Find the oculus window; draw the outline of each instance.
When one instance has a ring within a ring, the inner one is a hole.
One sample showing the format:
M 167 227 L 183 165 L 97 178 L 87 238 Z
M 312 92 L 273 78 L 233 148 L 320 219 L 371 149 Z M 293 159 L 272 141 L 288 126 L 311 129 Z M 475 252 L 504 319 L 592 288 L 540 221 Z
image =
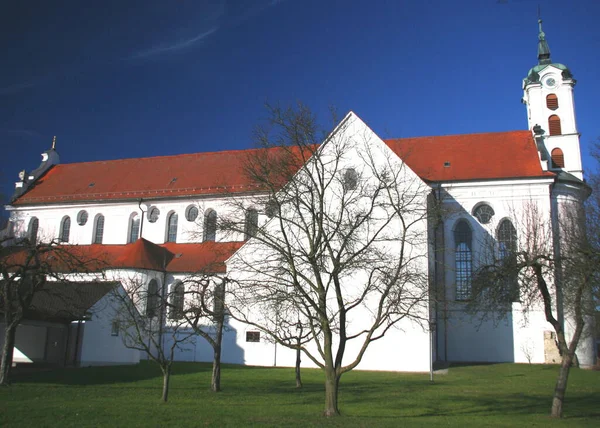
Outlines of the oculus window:
M 491 220 L 495 213 L 491 206 L 484 204 L 479 204 L 473 209 L 473 214 L 478 220 L 482 224 L 488 224 Z

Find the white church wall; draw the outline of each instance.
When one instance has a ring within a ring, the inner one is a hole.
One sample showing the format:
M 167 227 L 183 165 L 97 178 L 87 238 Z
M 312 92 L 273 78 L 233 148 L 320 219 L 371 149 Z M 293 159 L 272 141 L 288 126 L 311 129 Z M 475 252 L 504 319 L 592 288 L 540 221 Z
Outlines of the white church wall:
M 140 351 L 127 348 L 123 343 L 122 338 L 123 332 L 118 329 L 116 333 L 113 329 L 113 322 L 116 318 L 114 310 L 112 297 L 109 293 L 97 302 L 91 309 L 91 319 L 84 322 L 84 330 L 81 347 L 80 366 L 128 364 L 135 364 L 139 362 L 140 358 Z
M 528 362 L 527 353 L 534 362 L 544 362 L 544 352 L 543 333 L 549 327 L 540 311 L 532 310 L 525 316 L 522 312 L 519 304 L 513 304 L 513 310 L 503 316 L 497 313 L 489 313 L 469 314 L 464 311 L 465 303 L 456 300 L 454 242 L 454 228 L 460 219 L 466 220 L 472 229 L 472 262 L 473 273 L 489 251 L 493 251 L 498 226 L 502 220 L 509 219 L 517 230 L 518 239 L 524 237 L 527 217 L 532 215 L 531 210 L 537 210 L 536 215 L 540 216 L 541 226 L 550 233 L 551 222 L 550 186 L 553 180 L 546 179 L 528 180 L 493 182 L 458 183 L 445 185 L 446 194 L 444 201 L 448 214 L 445 219 L 444 226 L 446 248 L 445 269 L 446 298 L 448 302 L 445 323 L 444 316 L 444 306 L 440 304 L 438 340 L 439 358 L 446 358 L 450 361 L 493 362 Z M 489 224 L 481 224 L 473 215 L 473 210 L 481 203 L 488 204 L 495 212 Z
M 422 215 L 426 210 L 429 188 L 408 168 L 403 168 L 402 163 L 380 139 L 354 115 L 350 114 L 336 132 L 321 149 L 320 157 L 324 164 L 335 159 L 338 163 L 336 174 L 340 174 L 347 168 L 352 167 L 357 171 L 362 184 L 375 180 L 373 173 L 390 166 L 392 174 L 398 173 L 398 180 L 404 188 L 399 191 L 411 202 L 403 214 L 407 223 L 415 221 L 405 241 L 405 263 L 411 258 L 406 269 L 427 275 L 427 222 Z M 389 336 L 372 343 L 372 349 L 367 352 L 358 368 L 372 370 L 392 370 L 425 371 L 429 366 L 429 335 L 418 323 L 405 320 L 387 332 Z M 270 250 L 257 239 L 250 239 L 228 262 L 228 276 L 234 286 L 248 282 L 269 282 L 266 272 L 272 267 Z M 243 342 L 245 332 L 256 328 L 241 326 L 237 332 L 238 342 L 244 348 L 244 361 L 248 364 L 271 365 L 274 360 L 275 346 L 267 341 L 263 344 Z M 370 326 L 376 306 L 374 296 L 350 311 L 346 324 L 348 335 L 356 334 Z M 276 328 L 277 315 L 261 307 L 260 299 L 249 307 L 235 307 L 236 314 L 258 324 Z M 366 283 L 367 271 L 362 268 L 347 274 L 341 279 L 346 303 L 361 295 L 361 286 Z M 400 220 L 394 219 L 387 225 L 384 234 L 390 239 L 375 244 L 383 253 L 400 255 L 403 243 L 396 232 L 400 230 Z M 357 357 L 364 335 L 348 342 L 343 363 L 348 364 Z M 277 365 L 294 365 L 295 353 L 278 346 L 277 351 Z M 340 204 L 335 192 L 329 188 L 325 196 L 326 206 L 333 219 Z M 428 318 L 428 299 L 424 297 L 410 315 Z M 269 237 L 283 233 L 278 228 L 278 221 L 275 219 L 265 225 Z M 390 217 L 382 211 L 370 225 L 368 234 L 377 229 L 379 222 Z M 282 217 L 287 219 L 300 214 L 283 205 Z M 306 245 L 301 231 L 291 232 L 299 246 Z M 338 144 L 344 145 L 342 158 L 330 153 Z M 406 293 L 419 294 L 415 284 L 407 284 Z M 335 313 L 336 301 L 330 288 L 330 310 Z M 321 359 L 314 343 L 309 343 L 308 347 L 316 358 Z M 314 365 L 306 356 L 302 359 L 309 365 Z M 243 293 L 243 286 L 233 293 Z M 259 291 L 256 287 L 253 291 L 247 290 L 251 294 Z M 382 333 L 383 326 L 375 334 Z M 242 302 L 244 297 L 236 296 Z
M 105 218 L 104 230 L 102 243 L 110 245 L 127 243 L 130 231 L 130 218 L 134 213 L 140 218 L 143 211 L 143 220 L 141 226 L 141 236 L 159 245 L 167 241 L 168 214 L 176 213 L 178 217 L 177 237 L 176 242 L 184 243 L 191 242 L 203 242 L 203 214 L 210 208 L 223 215 L 230 209 L 229 198 L 226 194 L 199 198 L 167 199 L 144 201 L 141 205 L 137 202 L 108 201 L 100 203 L 57 204 L 23 207 L 17 206 L 11 208 L 11 222 L 13 223 L 16 236 L 26 236 L 31 219 L 36 216 L 39 221 L 38 238 L 43 241 L 49 241 L 58 238 L 62 220 L 66 216 L 70 217 L 71 221 L 69 244 L 90 245 L 93 241 L 95 224 L 94 220 L 101 213 Z M 217 229 L 216 241 L 240 241 L 245 238 L 240 234 L 224 234 Z M 199 212 L 198 217 L 193 221 L 186 220 L 186 212 L 190 206 L 196 206 Z M 153 207 L 158 208 L 160 212 L 157 222 L 151 223 L 148 218 L 148 210 Z M 78 224 L 78 213 L 86 210 L 88 219 L 84 225 Z M 240 196 L 238 199 L 251 201 L 249 197 Z M 264 215 L 260 218 L 264 222 Z

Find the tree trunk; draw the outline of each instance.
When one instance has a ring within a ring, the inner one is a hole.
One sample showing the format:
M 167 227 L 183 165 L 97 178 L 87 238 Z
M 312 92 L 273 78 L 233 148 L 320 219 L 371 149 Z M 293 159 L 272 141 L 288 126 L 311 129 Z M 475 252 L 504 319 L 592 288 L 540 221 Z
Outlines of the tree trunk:
M 560 369 L 559 374 L 555 388 L 553 400 L 552 402 L 551 417 L 556 418 L 562 418 L 563 414 L 563 409 L 564 399 L 566 391 L 569 374 L 573 358 L 573 356 L 568 353 L 563 356 Z
M 301 360 L 301 350 L 297 348 L 296 353 L 295 376 L 296 380 L 296 388 L 302 388 L 301 371 L 300 372 Z
M 213 363 L 211 385 L 211 391 L 215 392 L 219 392 L 221 389 L 221 359 L 222 341 L 224 321 L 224 314 L 222 310 L 218 317 L 216 325 L 216 335 L 213 347 Z
M 17 324 L 12 323 L 6 325 L 5 330 L 4 344 L 3 346 L 0 367 L 0 385 L 10 385 L 10 377 L 12 366 L 15 340 Z
M 163 384 L 162 399 L 163 403 L 168 401 L 169 387 L 171 370 L 171 366 L 169 363 L 163 370 Z
M 324 416 L 330 417 L 335 416 L 339 416 L 340 414 L 338 406 L 338 396 L 339 384 L 340 376 L 336 373 L 335 369 L 325 369 L 326 378 L 325 385 L 325 405 Z
M 211 387 L 211 391 L 215 392 L 219 392 L 221 390 L 220 386 L 221 378 L 221 348 L 220 344 L 214 348 L 214 354 L 212 372 Z

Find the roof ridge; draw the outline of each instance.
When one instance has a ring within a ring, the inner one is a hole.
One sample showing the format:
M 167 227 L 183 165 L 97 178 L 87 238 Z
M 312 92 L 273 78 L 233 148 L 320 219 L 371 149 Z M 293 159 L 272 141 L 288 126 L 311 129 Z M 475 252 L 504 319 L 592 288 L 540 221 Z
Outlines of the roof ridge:
M 424 136 L 404 137 L 390 138 L 383 138 L 383 141 L 403 140 L 412 139 L 410 140 L 419 139 L 444 138 L 449 137 L 460 137 L 469 136 L 501 134 L 522 133 L 529 133 L 532 131 L 526 130 L 513 130 L 509 131 L 502 131 L 480 132 L 471 133 L 455 134 L 436 135 Z
M 224 155 L 229 154 L 237 154 L 245 152 L 249 153 L 254 151 L 263 150 L 265 148 L 255 147 L 254 148 L 236 149 L 232 149 L 217 151 L 186 153 L 167 155 L 163 155 L 139 157 L 133 157 L 114 159 L 109 159 L 90 161 L 75 162 L 58 164 L 54 166 L 84 165 L 85 164 L 96 164 L 106 162 L 120 162 L 135 161 L 153 159 L 164 159 L 188 156 Z M 278 147 L 270 147 L 266 149 L 274 149 Z

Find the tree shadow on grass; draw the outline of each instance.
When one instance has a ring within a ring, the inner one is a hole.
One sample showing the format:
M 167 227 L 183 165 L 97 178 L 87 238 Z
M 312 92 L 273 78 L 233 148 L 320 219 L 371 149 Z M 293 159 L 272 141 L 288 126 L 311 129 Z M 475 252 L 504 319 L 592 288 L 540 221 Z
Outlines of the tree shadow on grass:
M 13 377 L 14 383 L 25 384 L 37 384 L 78 385 L 95 385 L 137 382 L 162 377 L 160 369 L 155 363 L 148 361 L 143 361 L 138 364 L 118 366 L 99 366 L 72 368 L 65 368 L 51 369 L 37 372 L 33 371 L 19 373 L 15 373 Z M 211 373 L 212 367 L 211 363 L 195 363 L 179 362 L 173 364 L 172 376 Z

